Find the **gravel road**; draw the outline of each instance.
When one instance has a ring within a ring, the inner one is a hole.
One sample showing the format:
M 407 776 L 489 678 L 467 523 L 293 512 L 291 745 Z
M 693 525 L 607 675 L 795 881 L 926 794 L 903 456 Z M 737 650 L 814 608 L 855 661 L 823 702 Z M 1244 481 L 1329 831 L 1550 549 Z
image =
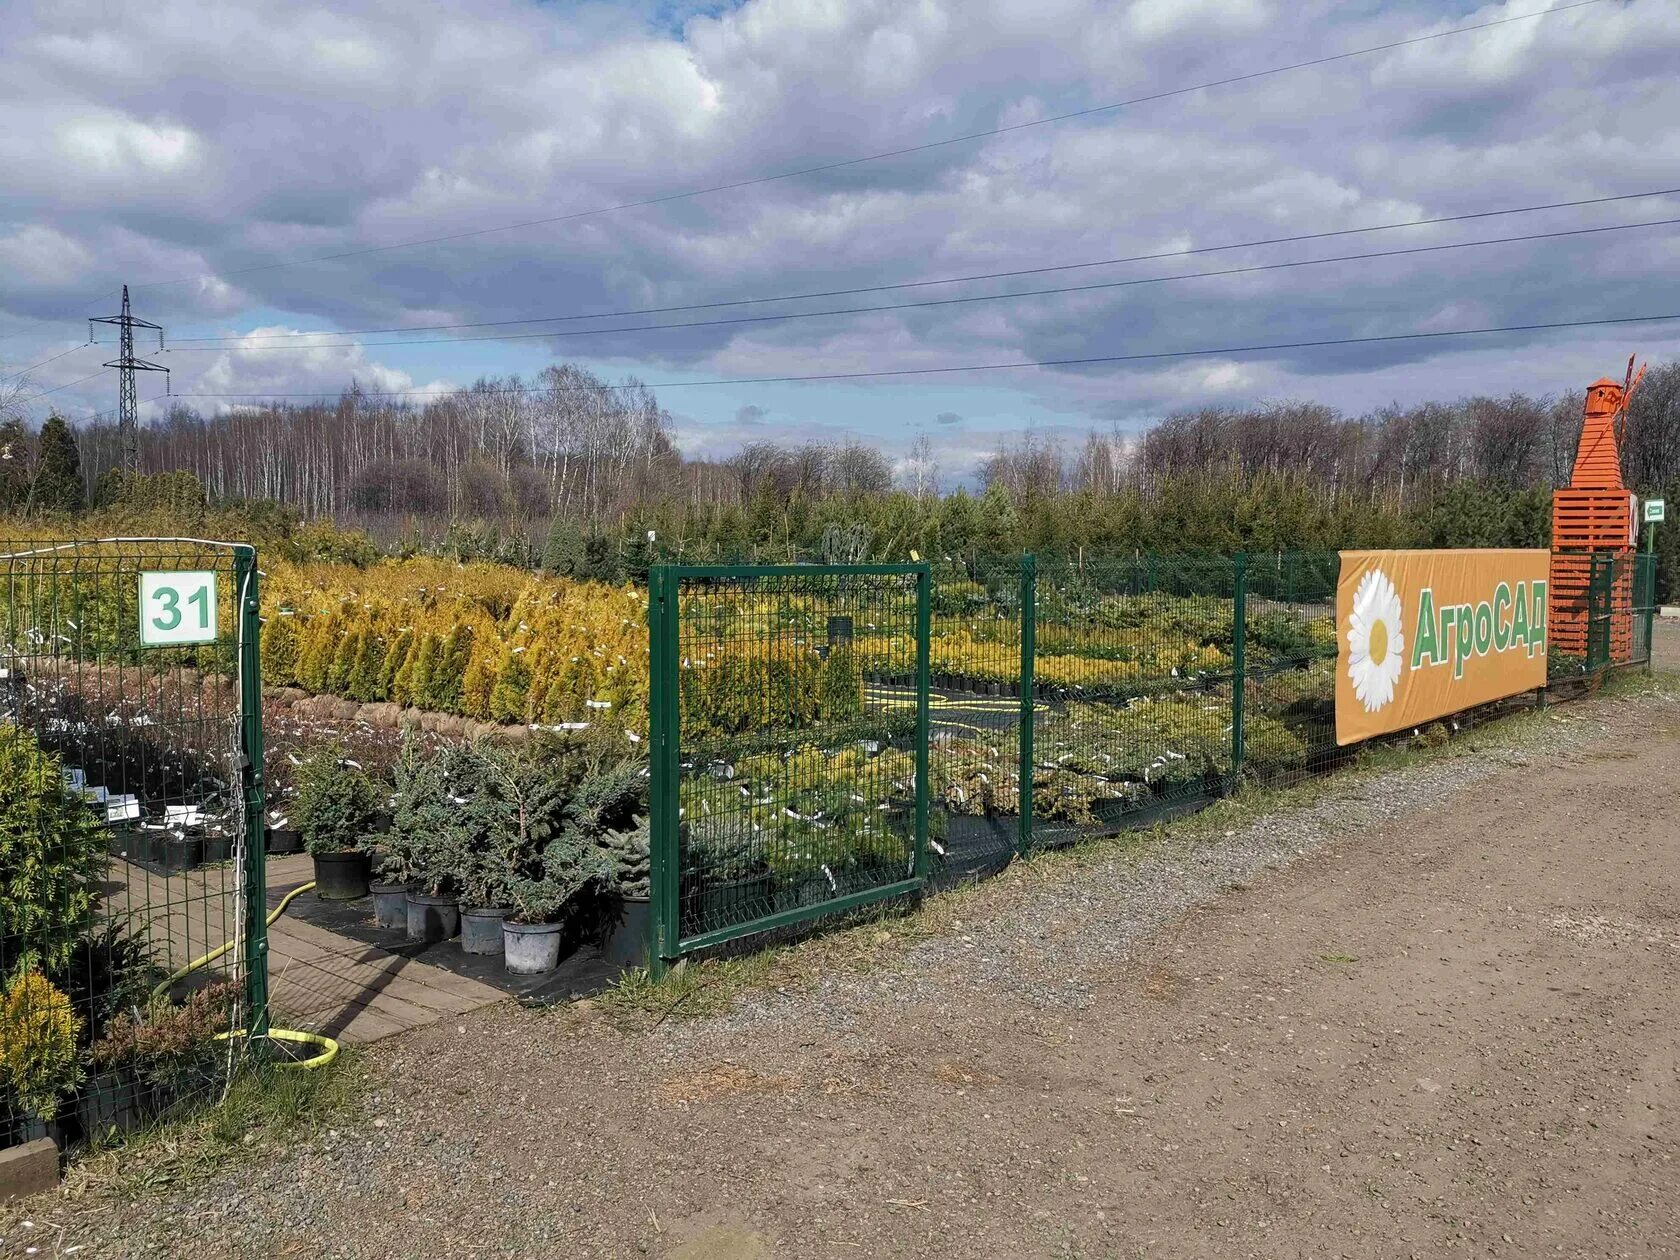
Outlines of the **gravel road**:
M 1658 695 L 1570 704 L 1519 726 L 1494 728 L 1423 764 L 1338 782 L 1336 790 L 1239 825 L 1031 863 L 933 910 L 933 935 L 885 922 L 818 980 L 756 990 L 719 1014 L 627 1030 L 597 1011 L 556 1015 L 503 1007 L 401 1039 L 370 1054 L 367 1113 L 340 1129 L 129 1203 L 94 1191 L 39 1201 L 1 1226 L 6 1246 L 82 1256 L 539 1256 L 746 1260 L 792 1257 L 1658 1256 L 1680 1254 L 1680 780 L 1680 702 Z

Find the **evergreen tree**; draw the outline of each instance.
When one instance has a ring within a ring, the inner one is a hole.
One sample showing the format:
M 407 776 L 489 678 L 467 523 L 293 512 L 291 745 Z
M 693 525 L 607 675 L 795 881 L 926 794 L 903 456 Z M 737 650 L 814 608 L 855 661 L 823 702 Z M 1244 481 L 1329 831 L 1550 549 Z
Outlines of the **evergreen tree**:
M 85 495 L 81 476 L 79 451 L 74 436 L 65 420 L 54 412 L 45 422 L 37 438 L 37 467 L 34 486 L 33 503 L 38 511 L 77 512 L 85 506 Z
M 581 530 L 574 522 L 557 517 L 551 523 L 541 556 L 541 566 L 545 572 L 556 576 L 581 577 L 588 563 L 585 540 Z

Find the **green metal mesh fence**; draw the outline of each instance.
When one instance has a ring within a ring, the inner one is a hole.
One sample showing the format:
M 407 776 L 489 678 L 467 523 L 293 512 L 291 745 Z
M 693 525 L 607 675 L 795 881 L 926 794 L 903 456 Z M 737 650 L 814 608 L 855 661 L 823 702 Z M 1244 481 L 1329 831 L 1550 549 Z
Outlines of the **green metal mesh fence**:
M 653 635 L 665 645 L 664 667 L 655 667 L 653 695 L 656 884 L 669 899 L 661 909 L 668 952 L 693 949 L 891 896 L 919 886 L 925 838 L 926 713 L 927 571 L 918 566 L 656 570 L 653 593 Z
M 233 1056 L 263 988 L 247 964 L 260 955 L 261 893 L 252 914 L 244 891 L 261 879 L 260 843 L 253 875 L 248 845 L 261 800 L 245 754 L 261 736 L 247 717 L 254 663 L 254 602 L 247 614 L 240 591 L 254 600 L 254 557 L 249 549 L 192 542 L 0 543 L 0 984 L 0 1121 L 12 1142 L 45 1133 L 91 1137 L 220 1088 Z M 170 646 L 143 644 L 145 624 Z M 197 968 L 187 966 L 230 942 L 233 946 Z
M 693 944 L 846 907 L 859 891 L 952 883 L 992 872 L 1018 854 L 1157 821 L 1227 795 L 1244 783 L 1285 786 L 1342 765 L 1360 751 L 1335 742 L 1338 553 L 1217 557 L 1114 556 L 947 558 L 929 567 L 923 637 L 918 638 L 914 576 L 889 568 L 654 570 L 655 816 L 660 816 L 657 762 L 662 729 L 674 733 L 668 800 L 681 810 L 681 833 L 671 836 L 668 958 Z M 1588 659 L 1554 665 L 1554 677 L 1594 680 L 1608 668 L 1648 661 L 1655 586 L 1651 556 L 1595 557 Z M 1527 693 L 1392 736 L 1430 744 L 1535 700 Z M 914 768 L 918 660 L 926 661 L 927 774 Z M 925 786 L 930 859 L 918 869 L 907 836 Z

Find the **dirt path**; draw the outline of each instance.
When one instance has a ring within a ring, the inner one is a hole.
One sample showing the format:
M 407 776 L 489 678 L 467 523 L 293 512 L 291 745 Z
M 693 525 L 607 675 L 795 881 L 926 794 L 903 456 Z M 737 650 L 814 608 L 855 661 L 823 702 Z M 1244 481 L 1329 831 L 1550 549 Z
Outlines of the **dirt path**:
M 1028 866 L 968 896 L 935 938 L 901 942 L 890 924 L 858 947 L 871 965 L 831 971 L 823 982 L 746 999 L 727 1014 L 627 1033 L 601 1019 L 494 1009 L 402 1039 L 368 1060 L 378 1086 L 363 1120 L 199 1186 L 123 1204 L 93 1196 L 37 1206 L 31 1239 L 46 1255 L 79 1244 L 78 1256 L 177 1255 L 666 1257 L 677 1260 L 813 1257 L 1659 1256 L 1680 1253 L 1680 783 L 1680 703 L 1659 698 L 1576 704 L 1467 755 L 1349 783 L 1329 798 L 1195 841 Z

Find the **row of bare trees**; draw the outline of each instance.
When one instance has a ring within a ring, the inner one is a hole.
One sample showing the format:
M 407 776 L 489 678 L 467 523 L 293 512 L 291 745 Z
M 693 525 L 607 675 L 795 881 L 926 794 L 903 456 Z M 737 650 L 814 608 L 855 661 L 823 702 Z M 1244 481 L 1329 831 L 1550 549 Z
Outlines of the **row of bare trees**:
M 1446 486 L 1468 480 L 1518 487 L 1567 484 L 1581 428 L 1582 394 L 1543 399 L 1513 394 L 1385 409 L 1351 418 L 1317 403 L 1286 402 L 1253 407 L 1213 407 L 1172 415 L 1140 435 L 1121 430 L 1092 431 L 1078 450 L 1071 453 L 1051 438 L 1030 432 L 1007 445 L 982 465 L 982 481 L 1000 483 L 1017 496 L 1073 489 L 1107 492 L 1185 476 L 1295 474 L 1335 495 L 1366 495 L 1399 508 L 1428 502 Z M 1624 472 L 1633 486 L 1658 488 L 1680 478 L 1680 360 L 1651 369 L 1635 396 L 1623 441 Z
M 632 380 L 615 385 L 569 364 L 547 368 L 534 380 L 488 379 L 420 405 L 378 398 L 353 388 L 332 404 L 252 406 L 209 417 L 181 405 L 141 431 L 142 471 L 190 470 L 215 497 L 282 500 L 312 514 L 358 517 L 423 516 L 522 520 L 614 518 L 654 501 L 711 506 L 884 493 L 897 485 L 924 499 L 941 490 L 934 450 L 925 435 L 896 467 L 878 448 L 863 443 L 786 445 L 756 440 L 723 461 L 685 460 L 673 444 L 671 420 L 648 388 Z M 1352 418 L 1310 401 L 1209 408 L 1172 415 L 1144 432 L 1094 430 L 1071 452 L 1050 436 L 1029 432 L 993 453 L 979 469 L 983 485 L 999 484 L 1018 497 L 1078 490 L 1113 493 L 1186 477 L 1289 474 L 1338 497 L 1365 498 L 1399 509 L 1429 503 L 1444 487 L 1467 479 L 1518 488 L 1567 482 L 1581 423 L 1581 396 L 1538 398 L 1513 394 L 1385 409 Z M 1632 485 L 1651 489 L 1680 480 L 1680 360 L 1652 369 L 1635 399 L 1624 442 L 1624 465 Z M 106 421 L 79 430 L 82 474 L 90 487 L 119 457 L 116 425 Z
M 601 516 L 638 502 L 681 476 L 682 462 L 671 440 L 670 419 L 649 389 L 633 380 L 615 386 L 572 365 L 549 367 L 529 385 L 518 377 L 487 380 L 418 405 L 373 396 L 353 387 L 332 404 L 251 406 L 209 417 L 181 404 L 140 432 L 140 471 L 189 470 L 218 498 L 277 499 L 312 514 L 396 514 L 496 517 Z M 80 432 L 84 472 L 91 485 L 120 459 L 120 440 L 114 422 L 86 425 Z

